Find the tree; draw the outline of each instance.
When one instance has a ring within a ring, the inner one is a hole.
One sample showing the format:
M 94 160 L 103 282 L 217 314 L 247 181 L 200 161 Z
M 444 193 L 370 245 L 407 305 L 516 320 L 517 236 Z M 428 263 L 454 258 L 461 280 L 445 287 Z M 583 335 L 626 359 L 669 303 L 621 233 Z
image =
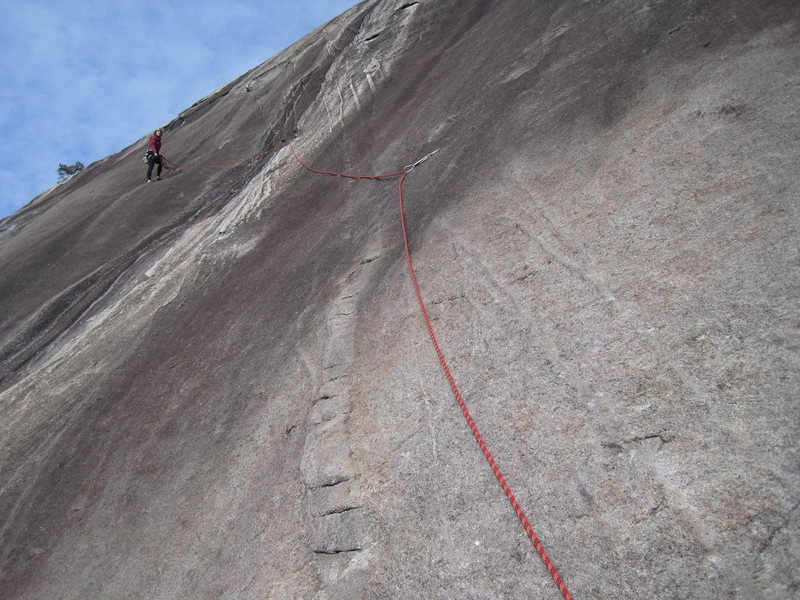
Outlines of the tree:
M 59 182 L 64 180 L 73 175 L 81 171 L 85 168 L 82 162 L 78 161 L 72 165 L 68 165 L 60 163 L 57 170 L 58 178 Z

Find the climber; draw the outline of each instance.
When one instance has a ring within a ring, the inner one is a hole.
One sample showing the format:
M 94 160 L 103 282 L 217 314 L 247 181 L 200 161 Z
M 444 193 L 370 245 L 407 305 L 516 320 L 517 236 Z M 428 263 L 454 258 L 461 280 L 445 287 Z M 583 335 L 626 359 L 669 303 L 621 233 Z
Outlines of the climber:
M 148 167 L 147 174 L 147 183 L 151 183 L 151 177 L 154 164 L 158 165 L 156 176 L 157 181 L 161 180 L 162 164 L 162 157 L 160 156 L 161 140 L 162 133 L 161 129 L 157 129 L 150 138 L 148 143 L 146 155 Z

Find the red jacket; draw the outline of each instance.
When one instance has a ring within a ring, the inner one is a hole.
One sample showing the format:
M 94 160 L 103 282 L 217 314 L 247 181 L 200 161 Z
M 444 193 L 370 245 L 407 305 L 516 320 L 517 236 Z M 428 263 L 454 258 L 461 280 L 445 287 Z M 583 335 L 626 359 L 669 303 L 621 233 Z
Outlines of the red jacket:
M 156 154 L 160 154 L 161 141 L 161 137 L 153 134 L 150 138 L 147 146 L 148 150 Z

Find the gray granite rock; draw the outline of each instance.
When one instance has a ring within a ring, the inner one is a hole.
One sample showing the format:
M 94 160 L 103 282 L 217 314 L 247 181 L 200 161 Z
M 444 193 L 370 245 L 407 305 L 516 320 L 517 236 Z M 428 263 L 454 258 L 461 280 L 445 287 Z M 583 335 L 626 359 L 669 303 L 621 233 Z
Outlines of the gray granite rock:
M 366 1 L 190 108 L 164 127 L 164 152 L 183 168 L 156 185 L 142 186 L 141 140 L 42 195 L 0 225 L 0 596 L 13 599 L 78 598 L 560 598 L 463 419 L 428 339 L 407 272 L 398 214 L 397 180 L 351 180 L 307 172 L 283 141 L 317 169 L 365 174 L 392 173 L 440 148 L 404 180 L 410 249 L 434 330 L 465 400 L 520 504 L 575 598 L 796 598 L 800 584 L 798 430 L 800 320 L 799 197 L 800 5 L 789 0 L 712 2 Z

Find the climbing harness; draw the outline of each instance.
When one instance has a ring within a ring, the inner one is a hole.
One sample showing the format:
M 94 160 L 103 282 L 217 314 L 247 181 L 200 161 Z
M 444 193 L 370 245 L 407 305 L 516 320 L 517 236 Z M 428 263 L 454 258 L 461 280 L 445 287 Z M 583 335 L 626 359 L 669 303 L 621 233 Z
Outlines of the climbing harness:
M 437 153 L 439 149 L 434 150 L 414 163 L 408 165 L 398 172 L 382 175 L 355 175 L 315 169 L 306 164 L 298 155 L 293 145 L 288 143 L 293 155 L 300 165 L 311 172 L 354 179 L 383 179 L 399 177 L 398 189 L 400 217 L 407 265 L 414 290 L 426 328 L 441 366 L 447 378 L 453 394 L 479 446 L 526 532 L 565 600 L 572 600 L 573 598 L 563 581 L 514 496 L 505 478 L 497 465 L 480 432 L 463 398 L 460 393 L 437 340 L 421 294 L 412 261 L 408 239 L 407 227 L 403 203 L 403 184 L 409 173 Z

